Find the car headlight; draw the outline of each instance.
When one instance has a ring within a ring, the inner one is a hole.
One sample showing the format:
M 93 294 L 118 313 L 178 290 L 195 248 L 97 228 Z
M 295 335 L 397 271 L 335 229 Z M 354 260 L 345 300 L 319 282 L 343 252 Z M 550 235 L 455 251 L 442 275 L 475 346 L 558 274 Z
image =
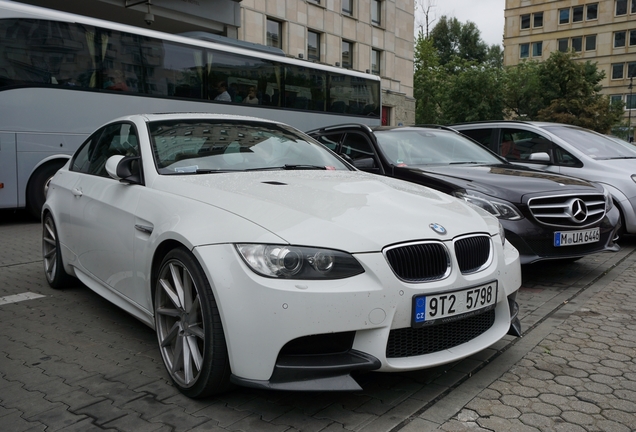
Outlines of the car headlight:
M 505 231 L 503 226 L 500 222 L 499 224 L 499 234 L 501 239 L 502 247 L 505 243 Z
M 358 261 L 350 254 L 341 251 L 318 248 L 282 245 L 252 244 L 236 244 L 236 249 L 249 267 L 256 273 L 263 276 L 276 278 L 313 280 L 318 279 L 338 279 L 350 277 L 365 272 Z
M 603 185 L 601 186 L 603 186 L 605 202 L 606 210 L 606 212 L 609 212 L 614 206 L 613 199 L 611 194 L 607 188 Z
M 475 191 L 458 191 L 453 194 L 457 197 L 462 199 L 467 202 L 485 210 L 499 219 L 512 220 L 518 220 L 522 218 L 520 212 L 511 204 L 497 200 Z

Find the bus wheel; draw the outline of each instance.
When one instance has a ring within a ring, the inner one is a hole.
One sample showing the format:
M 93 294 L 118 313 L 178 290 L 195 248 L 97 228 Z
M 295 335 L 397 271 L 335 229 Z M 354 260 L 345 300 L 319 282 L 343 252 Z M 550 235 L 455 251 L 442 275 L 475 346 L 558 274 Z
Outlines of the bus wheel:
M 40 221 L 42 208 L 46 198 L 46 191 L 50 181 L 54 175 L 66 162 L 66 160 L 57 160 L 48 163 L 38 168 L 32 175 L 29 181 L 26 193 L 26 204 L 28 212 L 36 219 Z

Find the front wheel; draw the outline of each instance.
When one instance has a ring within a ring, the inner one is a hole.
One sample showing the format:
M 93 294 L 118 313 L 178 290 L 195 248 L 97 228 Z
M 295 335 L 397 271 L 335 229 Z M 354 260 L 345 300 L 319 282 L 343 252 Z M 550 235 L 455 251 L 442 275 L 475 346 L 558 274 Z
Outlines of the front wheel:
M 218 309 L 209 283 L 201 267 L 191 253 L 184 248 L 177 248 L 168 253 L 162 261 L 155 289 L 155 326 L 162 357 L 167 370 L 176 387 L 188 397 L 199 398 L 221 393 L 229 389 L 230 367 L 223 329 Z
M 48 283 L 52 288 L 59 289 L 70 283 L 72 279 L 64 270 L 59 239 L 55 223 L 51 214 L 46 214 L 42 223 L 42 252 L 45 275 Z

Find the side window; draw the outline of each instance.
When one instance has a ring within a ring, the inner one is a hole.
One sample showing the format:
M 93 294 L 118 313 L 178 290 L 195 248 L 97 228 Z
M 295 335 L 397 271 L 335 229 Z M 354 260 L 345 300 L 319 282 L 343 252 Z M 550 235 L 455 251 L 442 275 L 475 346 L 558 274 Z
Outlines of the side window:
M 103 177 L 109 177 L 105 169 L 105 165 L 108 158 L 115 155 L 132 156 L 139 156 L 139 146 L 136 132 L 133 126 L 128 123 L 117 123 L 105 127 L 93 135 L 81 149 L 74 160 L 71 168 L 72 170 Z
M 555 147 L 555 160 L 558 165 L 570 167 L 581 167 L 583 166 L 582 162 L 573 155 L 557 145 Z
M 348 133 L 345 138 L 342 144 L 342 148 L 341 152 L 349 156 L 353 161 L 360 159 L 367 158 L 371 158 L 375 160 L 374 152 L 370 143 L 363 135 L 356 133 Z
M 336 153 L 340 153 L 339 149 L 339 145 L 342 141 L 343 135 L 345 134 L 340 133 L 338 134 L 331 134 L 316 136 L 314 138 L 323 145 Z
M 94 152 L 95 148 L 100 136 L 104 133 L 104 128 L 101 128 L 90 136 L 80 147 L 76 153 L 71 164 L 70 169 L 72 171 L 78 172 L 87 173 L 90 165 L 90 157 Z
M 501 155 L 512 161 L 532 161 L 531 155 L 537 153 L 546 153 L 551 156 L 552 145 L 551 141 L 534 132 L 518 129 L 509 128 L 501 130 L 501 140 L 498 152 Z
M 497 129 L 487 128 L 484 129 L 462 130 L 460 132 L 478 142 L 484 146 L 492 150 L 497 150 L 492 148 L 492 144 L 496 141 L 493 139 Z

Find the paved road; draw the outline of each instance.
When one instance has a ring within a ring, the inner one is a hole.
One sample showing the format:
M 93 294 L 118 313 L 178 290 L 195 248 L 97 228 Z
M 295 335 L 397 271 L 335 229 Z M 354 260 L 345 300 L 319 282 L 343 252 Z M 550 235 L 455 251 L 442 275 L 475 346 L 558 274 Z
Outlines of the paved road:
M 523 269 L 523 283 L 519 297 L 524 336 L 519 338 L 508 337 L 483 352 L 455 364 L 423 371 L 394 374 L 369 373 L 358 377 L 365 390 L 347 393 L 309 393 L 265 391 L 239 388 L 221 397 L 195 401 L 180 395 L 171 384 L 162 364 L 153 331 L 80 285 L 56 291 L 49 288 L 43 275 L 40 253 L 40 225 L 25 221 L 25 214 L 0 213 L 0 431 L 102 431 L 322 431 L 478 431 L 628 431 L 636 429 L 636 301 L 633 294 L 636 283 L 636 239 L 626 238 L 619 253 L 594 255 L 569 264 L 537 264 Z

